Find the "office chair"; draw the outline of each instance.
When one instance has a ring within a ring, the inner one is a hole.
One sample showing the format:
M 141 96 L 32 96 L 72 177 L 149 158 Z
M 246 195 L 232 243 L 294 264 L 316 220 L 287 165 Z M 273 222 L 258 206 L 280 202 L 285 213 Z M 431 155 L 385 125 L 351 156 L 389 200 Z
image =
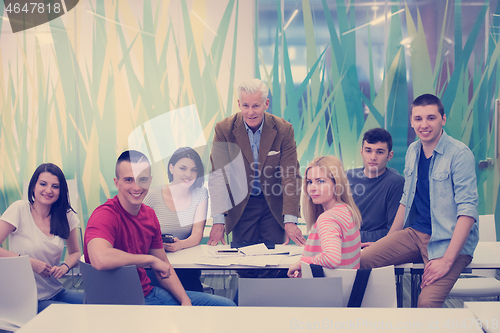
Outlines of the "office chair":
M 257 279 L 247 278 L 238 278 L 238 306 L 247 306 L 312 307 L 342 307 L 342 278 L 323 278 L 319 279 L 305 278 L 261 278 Z
M 496 296 L 498 301 L 500 298 L 500 281 L 496 279 L 496 269 L 472 269 L 470 273 L 463 273 L 459 279 L 456 282 L 449 294 L 449 297 L 489 297 Z M 493 214 L 489 215 L 479 215 L 479 242 L 497 242 L 496 236 L 495 219 Z
M 90 265 L 80 260 L 80 269 L 83 277 L 84 293 L 84 304 L 108 304 L 131 305 L 145 305 L 144 296 L 136 266 L 134 265 L 125 266 L 110 270 L 97 270 Z
M 361 303 L 361 307 L 377 307 L 388 308 L 397 307 L 396 290 L 396 286 L 394 276 L 394 266 L 389 266 L 372 269 L 369 277 L 364 296 Z M 350 297 L 357 271 L 356 269 L 331 269 L 323 268 L 324 277 L 342 277 L 343 306 L 346 307 L 348 305 Z M 313 276 L 310 265 L 302 262 L 302 278 L 312 278 Z

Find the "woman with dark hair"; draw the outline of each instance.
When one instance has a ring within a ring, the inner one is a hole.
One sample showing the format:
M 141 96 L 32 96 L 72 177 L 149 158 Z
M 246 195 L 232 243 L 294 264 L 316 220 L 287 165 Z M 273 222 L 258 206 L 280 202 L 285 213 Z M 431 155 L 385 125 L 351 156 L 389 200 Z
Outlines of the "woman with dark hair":
M 39 312 L 54 303 L 66 303 L 79 304 L 83 303 L 83 293 L 78 291 L 64 289 L 58 279 L 76 265 L 80 252 L 76 231 L 76 227 L 79 226 L 79 220 L 69 201 L 68 188 L 64 174 L 59 167 L 51 163 L 47 163 L 39 166 L 35 171 L 30 181 L 28 189 L 28 201 L 20 200 L 9 206 L 0 219 L 0 244 L 9 236 L 9 251 L 0 247 L 0 257 L 10 257 L 24 255 L 29 255 L 37 286 Z M 59 265 L 64 247 L 66 241 L 67 253 L 65 261 Z
M 168 252 L 173 252 L 198 245 L 202 238 L 206 221 L 208 202 L 208 190 L 203 186 L 204 180 L 204 167 L 199 155 L 193 148 L 183 147 L 176 150 L 168 162 L 168 178 L 170 183 L 159 189 L 151 189 L 145 198 L 143 203 L 154 209 L 160 223 L 162 235 L 169 234 L 173 236 L 172 243 L 164 239 L 164 249 Z M 178 277 L 186 290 L 204 291 L 200 281 L 201 270 L 175 269 Z M 154 274 L 148 274 L 154 283 L 155 279 Z

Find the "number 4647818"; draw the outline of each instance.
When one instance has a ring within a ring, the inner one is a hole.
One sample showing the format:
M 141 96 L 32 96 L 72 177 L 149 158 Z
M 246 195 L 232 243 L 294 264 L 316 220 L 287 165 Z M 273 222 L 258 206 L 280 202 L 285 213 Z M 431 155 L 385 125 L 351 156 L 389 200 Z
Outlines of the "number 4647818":
M 46 13 L 60 13 L 62 9 L 60 3 L 56 3 L 52 4 L 50 3 L 44 4 L 43 2 L 37 3 L 23 3 L 25 4 L 17 3 L 12 3 L 12 2 L 7 5 L 6 9 L 5 9 L 7 13 L 13 13 L 17 14 L 22 12 L 27 13 L 37 13 L 41 14 Z

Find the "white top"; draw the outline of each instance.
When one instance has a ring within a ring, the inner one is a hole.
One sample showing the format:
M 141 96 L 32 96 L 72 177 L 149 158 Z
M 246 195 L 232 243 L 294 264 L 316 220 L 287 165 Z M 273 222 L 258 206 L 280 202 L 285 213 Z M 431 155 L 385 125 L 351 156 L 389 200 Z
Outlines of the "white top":
M 9 249 L 14 252 L 28 256 L 42 261 L 54 266 L 59 265 L 64 246 L 64 240 L 58 236 L 47 236 L 38 228 L 34 221 L 30 211 L 30 205 L 28 201 L 19 200 L 10 205 L 0 218 L 12 225 L 17 229 L 9 235 Z M 53 277 L 45 278 L 35 273 L 35 278 L 37 286 L 38 300 L 42 300 L 49 299 L 62 289 L 62 285 L 59 280 Z M 70 231 L 79 225 L 79 221 L 77 215 L 71 211 L 67 213 Z
M 143 203 L 154 209 L 160 224 L 162 234 L 171 234 L 181 240 L 188 238 L 191 235 L 193 223 L 198 221 L 194 221 L 194 217 L 199 204 L 208 199 L 208 190 L 204 187 L 192 189 L 191 205 L 187 209 L 180 211 L 173 211 L 168 208 L 163 198 L 161 189 L 153 189 L 149 191 L 144 200 Z

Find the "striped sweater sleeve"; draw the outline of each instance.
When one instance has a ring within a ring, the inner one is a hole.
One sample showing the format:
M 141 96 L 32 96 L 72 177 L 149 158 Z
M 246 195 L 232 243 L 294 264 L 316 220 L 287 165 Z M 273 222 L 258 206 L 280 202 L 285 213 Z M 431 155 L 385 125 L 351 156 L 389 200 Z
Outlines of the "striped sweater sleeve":
M 342 242 L 342 229 L 336 220 L 326 216 L 320 216 L 316 224 L 321 248 L 321 252 L 312 258 L 311 263 L 319 265 L 323 267 L 332 269 L 336 268 L 341 264 Z

